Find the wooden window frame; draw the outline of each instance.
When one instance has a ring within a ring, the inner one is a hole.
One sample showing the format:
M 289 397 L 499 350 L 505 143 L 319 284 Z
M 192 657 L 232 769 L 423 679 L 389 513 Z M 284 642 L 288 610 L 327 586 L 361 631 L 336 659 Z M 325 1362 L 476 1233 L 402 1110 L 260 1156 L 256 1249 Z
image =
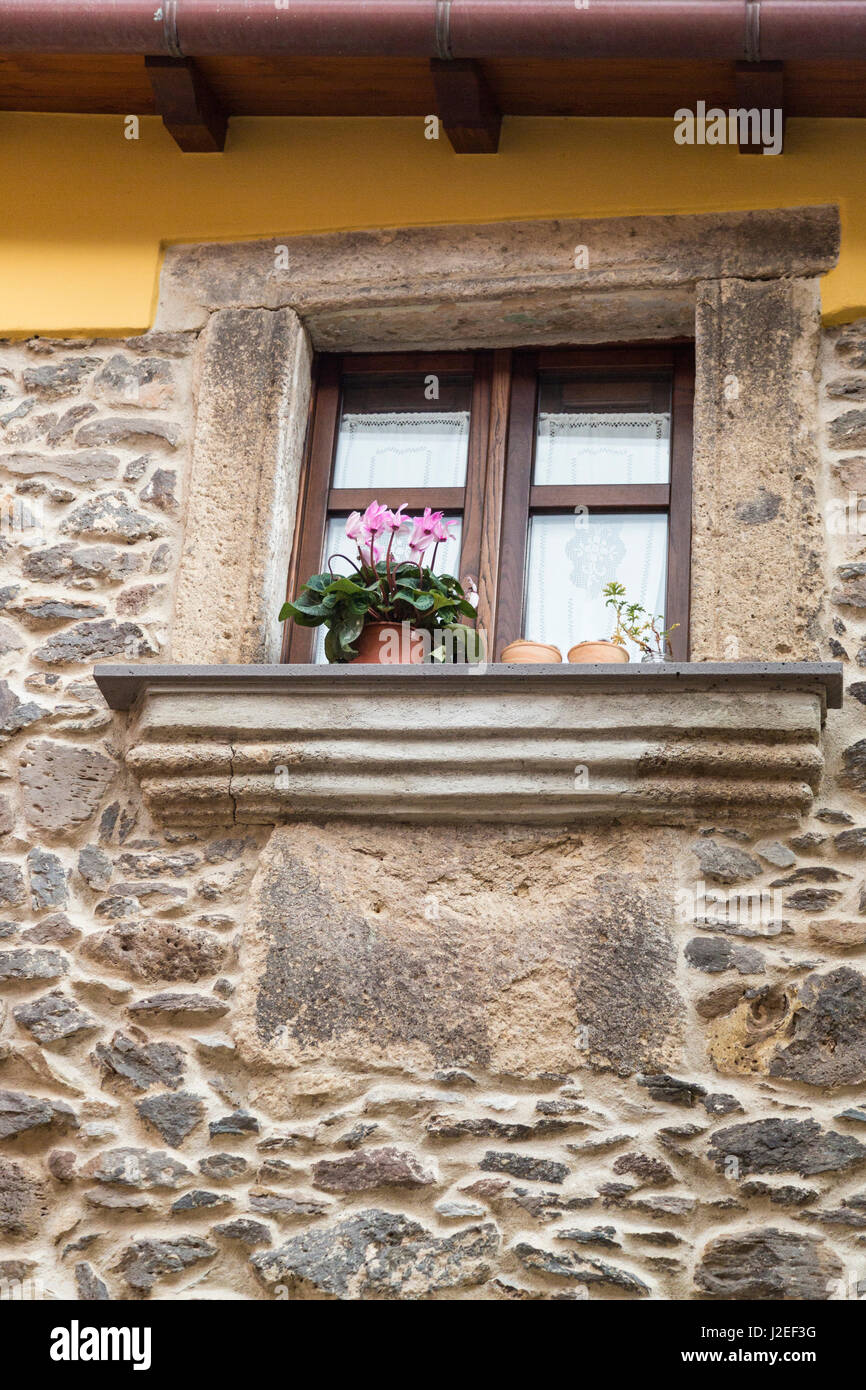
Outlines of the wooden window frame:
M 459 578 L 473 577 L 479 589 L 478 622 L 487 632 L 497 661 L 505 644 L 522 635 L 528 520 L 533 511 L 570 512 L 582 504 L 591 510 L 668 513 L 666 621 L 679 623 L 670 640 L 674 660 L 688 660 L 694 369 L 694 349 L 691 343 L 646 346 L 455 352 L 322 355 L 315 360 L 311 408 L 287 593 L 296 596 L 305 577 L 319 571 L 329 516 L 363 509 L 372 498 L 367 489 L 336 489 L 331 486 L 340 411 L 341 381 L 345 375 L 374 377 L 418 371 L 422 378 L 432 373 L 472 372 L 472 390 L 466 478 L 464 488 L 377 489 L 378 501 L 394 508 L 406 501 L 411 512 L 429 506 L 463 516 Z M 662 370 L 671 378 L 671 464 L 669 484 L 544 487 L 532 485 L 539 381 L 544 373 L 571 370 L 608 379 L 621 371 L 624 379 Z M 291 664 L 312 662 L 316 631 L 285 623 L 282 660 Z

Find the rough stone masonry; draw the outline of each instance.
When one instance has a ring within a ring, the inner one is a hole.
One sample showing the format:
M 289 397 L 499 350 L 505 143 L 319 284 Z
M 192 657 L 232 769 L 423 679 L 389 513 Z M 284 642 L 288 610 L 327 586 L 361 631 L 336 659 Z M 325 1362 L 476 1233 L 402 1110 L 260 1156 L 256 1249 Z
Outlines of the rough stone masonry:
M 866 552 L 857 521 L 866 475 L 866 324 L 830 331 L 824 339 L 822 493 L 828 567 L 819 654 L 846 662 L 848 711 L 827 728 L 829 771 L 814 813 L 797 825 L 727 823 L 682 829 L 369 828 L 360 821 L 196 833 L 153 824 L 123 763 L 123 717 L 108 712 L 89 674 L 97 659 L 170 660 L 174 583 L 183 539 L 197 334 L 157 332 L 123 342 L 10 342 L 0 348 L 0 467 L 3 479 L 0 600 L 0 730 L 4 744 L 0 809 L 0 1279 L 62 1298 L 613 1299 L 828 1299 L 866 1288 L 866 735 Z M 768 922 L 709 910 L 744 892 L 768 894 L 779 909 Z M 781 487 L 744 510 L 743 527 L 776 525 L 787 495 Z

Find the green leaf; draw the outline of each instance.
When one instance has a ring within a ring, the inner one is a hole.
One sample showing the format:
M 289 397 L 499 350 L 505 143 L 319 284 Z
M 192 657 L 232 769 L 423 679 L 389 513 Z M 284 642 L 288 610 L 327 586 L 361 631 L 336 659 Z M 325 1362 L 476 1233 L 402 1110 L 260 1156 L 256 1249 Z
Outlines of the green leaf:
M 341 576 L 332 582 L 328 587 L 328 591 L 329 595 L 346 594 L 355 594 L 363 591 L 363 587 L 350 578 L 345 576 Z
M 307 581 L 304 588 L 310 590 L 315 593 L 324 593 L 332 582 L 334 577 L 330 572 L 323 573 L 311 576 Z
M 283 615 L 292 617 L 300 626 L 318 626 L 328 617 L 328 610 L 321 605 L 302 606 L 299 602 L 293 603 L 286 602 L 281 610 L 281 620 L 284 620 Z
M 330 629 L 326 635 L 324 647 L 326 659 L 331 663 L 337 663 L 347 659 L 343 653 L 337 634 L 336 630 Z

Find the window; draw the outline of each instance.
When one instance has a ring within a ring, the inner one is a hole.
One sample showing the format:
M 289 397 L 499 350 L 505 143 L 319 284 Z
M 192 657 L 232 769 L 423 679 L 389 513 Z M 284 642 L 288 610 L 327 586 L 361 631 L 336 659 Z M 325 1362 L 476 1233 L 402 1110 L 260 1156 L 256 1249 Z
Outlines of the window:
M 453 542 L 439 549 L 436 568 L 474 579 L 479 591 L 479 618 L 497 658 L 507 643 L 523 635 L 558 645 L 563 652 L 580 640 L 610 635 L 611 621 L 600 591 L 611 578 L 624 584 L 630 597 L 666 619 L 675 659 L 687 659 L 691 486 L 693 349 L 680 345 L 659 347 L 325 356 L 317 359 L 315 388 L 289 584 L 293 597 L 307 576 L 325 568 L 344 569 L 354 549 L 344 538 L 344 519 L 375 499 L 394 508 L 406 501 L 410 513 L 428 506 L 459 522 Z M 299 628 L 287 623 L 284 659 L 295 662 L 323 660 L 322 633 Z

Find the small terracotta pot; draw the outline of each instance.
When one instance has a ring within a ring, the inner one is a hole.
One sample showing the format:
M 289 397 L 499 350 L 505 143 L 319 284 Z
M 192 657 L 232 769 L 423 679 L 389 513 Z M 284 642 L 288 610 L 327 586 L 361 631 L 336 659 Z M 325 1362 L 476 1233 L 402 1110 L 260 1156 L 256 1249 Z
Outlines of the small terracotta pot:
M 411 627 L 405 627 L 399 623 L 373 622 L 365 625 L 356 643 L 358 654 L 349 664 L 423 664 L 430 649 L 429 636 L 424 630 Z
M 568 651 L 568 662 L 576 664 L 585 663 L 629 663 L 629 655 L 626 649 L 615 643 L 605 640 L 585 641 L 577 644 Z
M 509 644 L 503 649 L 500 659 L 502 663 L 518 664 L 527 663 L 562 663 L 562 655 L 559 649 L 552 645 L 523 639 L 519 639 Z

